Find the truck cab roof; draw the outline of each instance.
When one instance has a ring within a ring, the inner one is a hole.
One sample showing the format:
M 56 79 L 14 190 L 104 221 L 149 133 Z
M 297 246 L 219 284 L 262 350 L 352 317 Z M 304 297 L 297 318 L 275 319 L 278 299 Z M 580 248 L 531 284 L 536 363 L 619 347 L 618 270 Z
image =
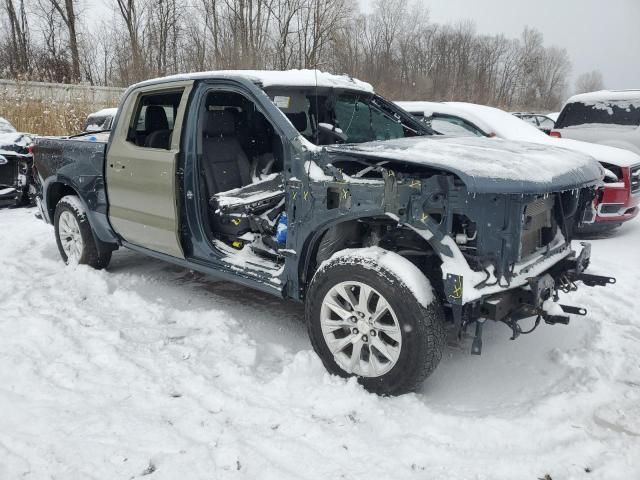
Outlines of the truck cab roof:
M 200 72 L 181 74 L 147 80 L 134 85 L 130 88 L 136 88 L 175 81 L 241 78 L 250 80 L 264 88 L 277 87 L 304 87 L 337 88 L 370 93 L 374 93 L 374 89 L 369 83 L 361 81 L 347 75 L 339 75 L 312 69 L 302 69 L 300 70 L 274 71 L 262 70 L 227 70 Z

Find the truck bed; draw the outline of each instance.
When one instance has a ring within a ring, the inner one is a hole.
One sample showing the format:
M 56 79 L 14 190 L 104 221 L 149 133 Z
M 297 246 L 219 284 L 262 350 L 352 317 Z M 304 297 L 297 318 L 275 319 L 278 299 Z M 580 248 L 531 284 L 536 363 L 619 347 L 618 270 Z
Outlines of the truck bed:
M 53 224 L 54 206 L 62 195 L 77 192 L 85 205 L 89 219 L 100 239 L 106 241 L 113 241 L 113 235 L 107 221 L 107 207 L 104 174 L 106 150 L 109 134 L 90 134 L 67 138 L 40 137 L 36 139 L 33 151 L 38 187 L 41 192 L 39 200 L 44 221 Z

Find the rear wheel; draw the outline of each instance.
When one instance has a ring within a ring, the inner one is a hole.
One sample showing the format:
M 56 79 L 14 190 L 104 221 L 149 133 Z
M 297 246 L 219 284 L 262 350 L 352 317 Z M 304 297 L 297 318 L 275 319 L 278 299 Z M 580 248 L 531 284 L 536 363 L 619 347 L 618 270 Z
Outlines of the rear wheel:
M 416 266 L 397 254 L 378 249 L 373 257 L 370 249 L 357 249 L 334 257 L 322 266 L 314 277 L 308 293 L 306 314 L 308 331 L 314 348 L 330 372 L 344 377 L 355 376 L 366 389 L 375 393 L 395 395 L 415 390 L 436 367 L 440 361 L 445 340 L 442 311 L 429 282 Z
M 105 268 L 110 262 L 112 251 L 100 247 L 96 243 L 85 210 L 78 197 L 74 195 L 69 195 L 62 198 L 57 204 L 54 217 L 54 225 L 56 240 L 60 254 L 66 264 L 85 264 L 97 269 Z

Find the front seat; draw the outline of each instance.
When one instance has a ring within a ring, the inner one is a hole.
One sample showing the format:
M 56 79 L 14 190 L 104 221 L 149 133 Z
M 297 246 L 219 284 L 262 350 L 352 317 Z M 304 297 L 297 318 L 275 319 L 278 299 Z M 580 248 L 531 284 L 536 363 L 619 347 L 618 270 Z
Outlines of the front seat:
M 219 199 L 224 196 L 224 192 L 251 184 L 250 163 L 237 138 L 235 115 L 230 111 L 209 111 L 205 122 L 203 144 L 203 172 L 208 193 L 210 198 L 211 214 L 211 225 L 214 232 L 232 241 L 250 230 L 249 222 L 245 215 L 221 212 Z
M 166 113 L 163 107 L 158 105 L 148 105 L 145 114 L 145 128 L 147 135 L 144 145 L 146 147 L 168 149 L 172 132 L 169 128 Z
M 210 111 L 207 116 L 204 129 L 203 148 L 203 165 L 205 178 L 209 196 L 251 184 L 250 163 L 236 135 L 235 116 L 229 111 Z

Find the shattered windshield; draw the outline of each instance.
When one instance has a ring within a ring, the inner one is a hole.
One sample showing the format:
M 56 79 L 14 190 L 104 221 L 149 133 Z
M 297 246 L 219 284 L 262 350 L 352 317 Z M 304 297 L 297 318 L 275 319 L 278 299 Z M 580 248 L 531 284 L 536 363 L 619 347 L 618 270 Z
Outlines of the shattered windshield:
M 362 92 L 352 92 L 324 89 L 318 92 L 301 90 L 297 91 L 272 90 L 267 92 L 270 97 L 283 112 L 299 132 L 308 140 L 317 145 L 326 145 L 344 143 L 360 143 L 379 140 L 386 140 L 431 134 L 435 133 L 428 127 L 380 97 L 373 94 Z

